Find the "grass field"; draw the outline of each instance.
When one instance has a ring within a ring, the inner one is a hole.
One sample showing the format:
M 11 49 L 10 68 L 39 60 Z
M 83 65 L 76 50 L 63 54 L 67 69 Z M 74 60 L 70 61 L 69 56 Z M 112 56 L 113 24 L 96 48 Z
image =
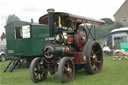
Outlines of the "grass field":
M 120 61 L 111 60 L 113 59 L 110 57 L 105 57 L 104 59 L 104 63 L 103 68 L 101 73 L 94 75 L 87 75 L 84 71 L 84 70 L 77 71 L 74 79 L 72 82 L 64 84 L 65 85 L 128 85 L 128 60 Z M 4 62 L 0 62 L 0 85 L 61 85 L 61 84 L 57 77 L 57 74 L 52 77 L 54 78 L 53 81 L 50 75 L 49 75 L 46 81 L 42 82 L 36 84 L 31 81 L 29 73 L 29 69 L 25 68 L 22 68 L 14 70 L 12 73 L 10 72 L 3 73 L 3 71 L 5 68 L 6 65 L 7 67 L 8 61 Z

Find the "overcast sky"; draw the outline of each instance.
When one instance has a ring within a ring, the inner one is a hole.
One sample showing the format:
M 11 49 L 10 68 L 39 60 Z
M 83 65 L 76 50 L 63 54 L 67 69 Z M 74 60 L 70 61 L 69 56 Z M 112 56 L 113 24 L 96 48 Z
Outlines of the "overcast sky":
M 27 21 L 31 21 L 30 20 L 32 17 L 34 20 L 34 22 L 38 22 L 39 17 L 47 13 L 46 10 L 49 8 L 53 8 L 57 11 L 62 12 L 66 12 L 74 14 L 81 15 L 87 17 L 91 17 L 97 19 L 106 18 L 110 18 L 114 19 L 113 16 L 114 14 L 119 8 L 123 3 L 126 0 L 0 0 L 0 36 L 4 29 L 5 24 L 6 26 L 6 22 L 8 15 L 16 14 L 14 15 L 18 16 L 21 20 Z

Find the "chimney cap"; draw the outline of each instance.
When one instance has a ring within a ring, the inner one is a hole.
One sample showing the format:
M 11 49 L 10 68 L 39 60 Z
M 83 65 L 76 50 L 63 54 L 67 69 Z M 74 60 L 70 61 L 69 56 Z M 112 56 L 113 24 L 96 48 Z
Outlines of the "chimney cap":
M 55 12 L 55 9 L 54 8 L 51 8 L 47 9 L 47 12 Z

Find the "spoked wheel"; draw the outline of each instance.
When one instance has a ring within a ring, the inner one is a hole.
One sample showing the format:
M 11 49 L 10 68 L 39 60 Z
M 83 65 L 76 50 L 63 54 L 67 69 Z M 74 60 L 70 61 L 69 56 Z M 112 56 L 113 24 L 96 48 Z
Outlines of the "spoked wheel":
M 88 74 L 94 74 L 100 72 L 102 68 L 103 60 L 103 55 L 102 50 L 100 46 L 97 42 L 93 41 L 91 41 L 87 43 L 84 47 L 84 52 L 86 56 L 86 64 L 85 69 Z
M 71 58 L 67 57 L 63 57 L 60 61 L 58 68 L 58 76 L 59 80 L 63 83 L 71 82 L 73 80 L 75 73 L 75 69 L 74 64 Z
M 48 72 L 45 70 L 43 63 L 44 62 L 40 60 L 42 59 L 38 57 L 33 60 L 32 61 L 30 65 L 30 74 L 31 78 L 34 83 L 37 83 L 46 79 L 47 77 Z

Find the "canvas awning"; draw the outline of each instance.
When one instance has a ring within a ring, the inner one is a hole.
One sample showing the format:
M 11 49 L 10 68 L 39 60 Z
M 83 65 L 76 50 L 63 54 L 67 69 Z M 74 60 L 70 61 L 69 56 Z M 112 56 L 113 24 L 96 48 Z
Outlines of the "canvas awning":
M 55 17 L 61 16 L 59 17 L 68 18 L 65 20 L 68 20 L 69 22 L 69 20 L 73 22 L 81 24 L 84 23 L 94 24 L 99 25 L 103 25 L 104 23 L 104 21 L 91 18 L 80 16 L 72 14 L 61 12 L 55 12 Z M 48 14 L 45 15 L 40 17 L 39 19 L 39 23 L 42 24 L 48 24 Z

